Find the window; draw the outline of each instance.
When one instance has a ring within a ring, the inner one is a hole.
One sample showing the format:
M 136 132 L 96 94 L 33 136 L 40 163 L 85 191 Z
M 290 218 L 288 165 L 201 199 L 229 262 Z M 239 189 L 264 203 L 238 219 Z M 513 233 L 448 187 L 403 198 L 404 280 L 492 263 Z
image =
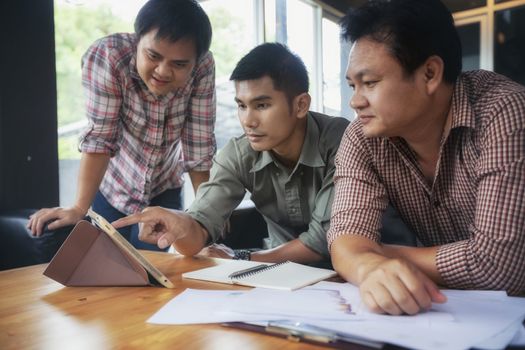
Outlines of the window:
M 79 135 L 86 124 L 83 93 L 81 82 L 81 57 L 90 45 L 97 39 L 115 32 L 128 32 L 133 31 L 133 23 L 135 15 L 146 0 L 137 0 L 124 2 L 107 0 L 55 0 L 54 6 L 55 16 L 55 33 L 57 88 L 58 139 L 59 157 L 60 205 L 72 205 L 76 195 L 76 184 L 80 155 L 77 149 Z
M 443 3 L 451 10 L 449 11 L 455 12 L 467 10 L 476 8 L 486 6 L 487 2 L 487 0 L 443 0 Z
M 342 109 L 341 102 L 341 76 L 345 74 L 345 69 L 342 64 L 340 34 L 340 29 L 338 24 L 334 21 L 325 17 L 322 20 L 322 50 L 323 64 L 322 68 L 323 96 L 323 112 L 330 115 L 340 115 Z
M 232 137 L 242 135 L 243 132 L 237 117 L 237 106 L 234 100 L 234 84 L 228 79 L 236 64 L 250 49 L 256 45 L 256 29 L 253 25 L 255 17 L 254 1 L 222 0 L 210 0 L 202 3 L 204 9 L 210 18 L 213 30 L 213 36 L 211 50 L 213 52 L 216 63 L 217 116 L 215 130 L 218 149 L 222 148 Z
M 461 41 L 463 56 L 463 71 L 475 70 L 480 68 L 480 23 L 476 22 L 472 23 L 457 27 Z
M 285 25 L 286 31 L 286 41 L 284 41 L 289 47 L 293 51 L 299 55 L 305 64 L 309 74 L 310 82 L 310 93 L 312 97 L 311 109 L 318 111 L 322 111 L 320 96 L 321 91 L 320 68 L 320 59 L 318 56 L 321 50 L 318 46 L 320 39 L 317 34 L 320 18 L 317 18 L 316 7 L 301 1 L 286 1 L 286 21 Z
M 265 41 L 278 41 L 286 44 L 303 59 L 309 71 L 313 110 L 333 115 L 341 115 L 341 88 L 345 69 L 341 63 L 341 45 L 336 17 L 322 11 L 321 7 L 311 0 L 206 0 L 200 2 L 212 22 L 213 32 L 212 49 L 216 64 L 217 112 L 216 134 L 218 149 L 222 148 L 230 138 L 241 135 L 242 129 L 237 118 L 237 109 L 234 99 L 234 84 L 228 79 L 237 61 L 256 45 Z M 60 180 L 60 202 L 62 206 L 72 205 L 76 194 L 76 182 L 80 155 L 77 149 L 79 135 L 86 123 L 81 78 L 80 60 L 89 45 L 97 39 L 115 32 L 132 32 L 134 18 L 146 0 L 117 1 L 113 0 L 55 0 L 55 28 L 58 101 Z M 189 203 L 193 197 L 192 185 L 187 181 L 185 202 Z
M 490 31 L 488 25 L 488 14 L 482 14 L 462 19 L 456 20 L 456 24 L 461 42 L 463 54 L 463 71 L 481 69 L 492 70 L 492 62 L 490 52 L 490 43 L 489 39 L 490 35 Z
M 463 70 L 478 69 L 492 70 L 508 77 L 520 83 L 525 85 L 525 75 L 522 62 L 525 62 L 525 0 L 500 1 L 496 0 L 486 0 L 481 8 L 453 13 L 463 47 Z M 472 5 L 475 1 L 468 1 Z M 457 4 L 467 2 L 462 1 Z
M 525 85 L 525 6 L 521 6 L 496 12 L 494 23 L 494 70 L 513 79 L 523 85 Z

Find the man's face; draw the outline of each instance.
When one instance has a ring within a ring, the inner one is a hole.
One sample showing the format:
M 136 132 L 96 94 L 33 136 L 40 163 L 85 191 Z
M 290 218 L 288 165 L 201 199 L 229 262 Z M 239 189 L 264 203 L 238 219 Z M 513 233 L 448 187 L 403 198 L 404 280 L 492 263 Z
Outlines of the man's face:
M 174 42 L 164 39 L 159 39 L 155 38 L 158 29 L 154 29 L 142 36 L 139 41 L 137 48 L 137 70 L 141 78 L 152 93 L 159 96 L 165 95 L 170 92 L 176 89 L 185 86 L 196 63 L 196 48 L 193 40 L 188 38 L 182 38 Z
M 295 111 L 290 107 L 285 93 L 274 89 L 273 82 L 270 77 L 265 76 L 259 79 L 235 82 L 236 95 L 235 100 L 238 106 L 238 117 L 252 148 L 257 151 L 268 151 L 272 150 L 279 154 L 285 154 L 288 149 L 295 149 L 292 144 L 298 140 L 302 143 L 302 138 L 293 137 L 298 133 L 303 132 L 298 126 L 299 120 Z
M 407 76 L 402 67 L 389 51 L 385 45 L 363 37 L 355 42 L 350 52 L 347 73 L 347 82 L 354 92 L 349 105 L 355 110 L 362 125 L 365 137 L 408 137 L 422 127 L 423 118 L 419 117 L 425 114 L 428 107 L 428 97 L 425 91 L 425 83 L 419 68 L 411 76 Z

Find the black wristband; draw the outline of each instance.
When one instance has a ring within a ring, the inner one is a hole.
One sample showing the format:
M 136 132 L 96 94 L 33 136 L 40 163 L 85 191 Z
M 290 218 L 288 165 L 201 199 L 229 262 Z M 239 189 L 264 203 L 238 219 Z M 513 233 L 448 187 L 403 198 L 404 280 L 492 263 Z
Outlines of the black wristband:
M 233 259 L 236 260 L 251 260 L 251 252 L 248 250 L 234 250 L 234 254 Z

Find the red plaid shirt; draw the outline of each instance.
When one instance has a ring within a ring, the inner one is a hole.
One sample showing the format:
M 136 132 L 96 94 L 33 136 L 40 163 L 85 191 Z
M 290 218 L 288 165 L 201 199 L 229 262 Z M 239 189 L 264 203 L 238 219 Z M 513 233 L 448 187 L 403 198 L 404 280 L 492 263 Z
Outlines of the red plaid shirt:
M 513 295 L 525 289 L 525 88 L 491 72 L 477 71 L 463 74 L 455 85 L 452 104 L 452 128 L 441 149 L 437 175 L 432 186 L 427 183 L 416 161 L 415 154 L 401 138 L 364 138 L 359 121 L 352 123 L 345 132 L 336 160 L 335 194 L 328 240 L 330 246 L 336 237 L 345 234 L 361 235 L 378 242 L 381 217 L 389 201 L 396 207 L 403 219 L 412 229 L 424 246 L 439 246 L 436 258 L 437 269 L 447 285 L 452 288 L 506 290 Z
M 86 112 L 90 123 L 80 139 L 80 151 L 88 153 L 106 153 L 112 157 L 99 189 L 115 208 L 127 214 L 139 211 L 149 204 L 150 199 L 168 189 L 180 187 L 183 182 L 182 173 L 189 170 L 209 171 L 216 146 L 214 134 L 215 112 L 215 76 L 213 56 L 209 51 L 199 59 L 189 80 L 185 86 L 159 98 L 149 91 L 136 70 L 137 37 L 133 34 L 115 34 L 96 41 L 88 50 L 82 59 L 83 84 L 86 95 Z

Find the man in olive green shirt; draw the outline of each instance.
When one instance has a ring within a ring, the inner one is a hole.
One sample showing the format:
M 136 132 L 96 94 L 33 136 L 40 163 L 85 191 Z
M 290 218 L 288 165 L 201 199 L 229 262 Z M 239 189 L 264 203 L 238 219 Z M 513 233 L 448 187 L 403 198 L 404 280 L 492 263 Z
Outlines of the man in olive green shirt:
M 308 76 L 303 62 L 283 45 L 272 43 L 266 43 L 255 48 L 239 61 L 230 78 L 235 82 L 239 119 L 246 134 L 231 140 L 215 157 L 209 182 L 203 184 L 199 187 L 195 200 L 187 212 L 171 211 L 161 208 L 146 208 L 142 213 L 132 215 L 114 222 L 115 228 L 139 222 L 143 223 L 139 236 L 145 242 L 156 243 L 161 249 L 173 244 L 176 250 L 185 255 L 196 255 L 204 247 L 219 238 L 230 215 L 244 197 L 246 191 L 251 192 L 251 199 L 267 223 L 269 236 L 268 249 L 233 257 L 268 262 L 277 262 L 289 260 L 302 263 L 313 263 L 329 259 L 326 240 L 333 192 L 334 159 L 343 133 L 348 123 L 347 119 L 331 117 L 309 111 L 311 98 L 308 93 Z

